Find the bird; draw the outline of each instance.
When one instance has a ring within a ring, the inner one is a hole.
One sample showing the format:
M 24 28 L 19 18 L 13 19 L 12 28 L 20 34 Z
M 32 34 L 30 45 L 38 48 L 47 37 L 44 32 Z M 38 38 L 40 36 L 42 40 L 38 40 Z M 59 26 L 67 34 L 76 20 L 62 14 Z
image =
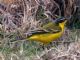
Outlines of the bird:
M 30 36 L 27 37 L 28 40 L 30 40 L 30 41 L 36 41 L 36 42 L 40 42 L 46 45 L 46 44 L 49 44 L 50 42 L 57 40 L 58 38 L 60 38 L 62 35 L 65 29 L 65 25 L 67 21 L 67 19 L 64 19 L 63 18 L 62 19 L 60 18 L 60 20 L 59 19 L 58 20 L 56 20 L 56 22 L 54 23 L 53 22 L 50 22 L 42 27 L 42 28 L 47 30 L 48 29 L 48 31 L 44 31 L 44 30 L 38 30 L 39 31 L 33 32 Z M 56 27 L 54 28 L 54 27 Z M 55 29 L 56 28 L 56 29 Z M 56 30 L 56 31 L 55 31 Z

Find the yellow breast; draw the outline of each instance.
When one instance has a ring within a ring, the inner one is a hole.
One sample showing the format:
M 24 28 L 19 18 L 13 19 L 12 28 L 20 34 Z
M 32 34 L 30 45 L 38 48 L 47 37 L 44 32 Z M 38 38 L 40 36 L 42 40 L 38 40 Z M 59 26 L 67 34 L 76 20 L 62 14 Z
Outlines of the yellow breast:
M 66 22 L 66 21 L 62 23 L 59 23 L 59 27 L 62 29 L 60 31 L 53 33 L 52 32 L 39 34 L 35 34 L 28 38 L 28 40 L 36 41 L 41 42 L 45 44 L 50 43 L 52 41 L 57 39 L 62 36 L 62 35 L 64 31 L 64 27 L 66 26 L 64 26 Z
M 29 40 L 32 40 L 44 43 L 45 44 L 49 43 L 54 40 L 55 40 L 60 37 L 61 37 L 62 33 L 63 32 L 60 32 L 56 33 L 51 33 L 43 34 L 35 35 L 29 38 Z

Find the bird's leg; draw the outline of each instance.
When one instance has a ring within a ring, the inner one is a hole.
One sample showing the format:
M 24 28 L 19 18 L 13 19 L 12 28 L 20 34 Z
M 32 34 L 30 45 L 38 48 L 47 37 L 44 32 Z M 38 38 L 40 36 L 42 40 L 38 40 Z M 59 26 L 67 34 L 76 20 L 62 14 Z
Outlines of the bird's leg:
M 48 45 L 44 45 L 43 43 L 44 48 L 44 52 L 47 53 L 48 52 L 48 48 L 47 47 Z
M 38 47 L 31 43 L 33 42 L 36 43 L 33 41 L 29 41 L 30 46 L 33 47 L 34 47 L 36 57 L 37 56 L 38 58 Z
M 47 52 L 48 51 L 47 47 L 48 46 L 44 44 L 40 44 L 40 48 L 41 48 L 45 51 L 43 52 Z
M 35 45 L 36 56 L 38 57 L 38 49 Z
M 41 48 L 42 44 L 37 42 L 38 43 L 35 47 L 36 55 L 39 59 L 39 51 L 41 51 Z

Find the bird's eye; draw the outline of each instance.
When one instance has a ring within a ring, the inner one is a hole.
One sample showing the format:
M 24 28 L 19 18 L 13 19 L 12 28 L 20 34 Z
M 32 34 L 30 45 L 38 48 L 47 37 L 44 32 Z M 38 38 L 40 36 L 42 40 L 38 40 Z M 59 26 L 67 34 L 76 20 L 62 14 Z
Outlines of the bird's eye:
M 62 20 L 58 23 L 60 23 L 64 22 L 64 20 Z

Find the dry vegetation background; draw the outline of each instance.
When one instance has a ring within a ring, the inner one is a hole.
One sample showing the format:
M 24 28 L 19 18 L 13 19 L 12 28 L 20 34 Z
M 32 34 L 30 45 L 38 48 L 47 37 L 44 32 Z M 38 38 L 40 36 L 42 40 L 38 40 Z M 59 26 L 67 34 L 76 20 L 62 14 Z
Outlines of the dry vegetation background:
M 51 21 L 52 18 L 56 19 L 55 16 L 56 15 L 66 17 L 71 17 L 69 20 L 68 25 L 72 26 L 70 24 L 74 22 L 71 22 L 76 20 L 75 18 L 76 18 L 75 16 L 77 12 L 78 11 L 76 11 L 79 6 L 77 1 L 78 0 L 0 0 L 0 60 L 80 60 L 80 36 L 79 32 L 80 30 L 73 27 L 73 29 L 70 29 L 66 27 L 66 29 L 63 36 L 59 39 L 58 40 L 53 42 L 46 47 L 47 48 L 48 46 L 48 51 L 45 51 L 42 47 L 41 45 L 40 47 L 40 43 L 31 41 L 26 41 L 28 40 L 24 38 L 31 33 L 29 32 L 31 31 L 35 31 L 35 30 L 40 28 L 43 25 L 50 21 Z M 76 21 L 80 20 L 80 19 L 77 19 L 78 20 Z M 78 4 L 76 4 L 77 2 Z M 74 19 L 73 17 L 74 17 L 75 17 Z

